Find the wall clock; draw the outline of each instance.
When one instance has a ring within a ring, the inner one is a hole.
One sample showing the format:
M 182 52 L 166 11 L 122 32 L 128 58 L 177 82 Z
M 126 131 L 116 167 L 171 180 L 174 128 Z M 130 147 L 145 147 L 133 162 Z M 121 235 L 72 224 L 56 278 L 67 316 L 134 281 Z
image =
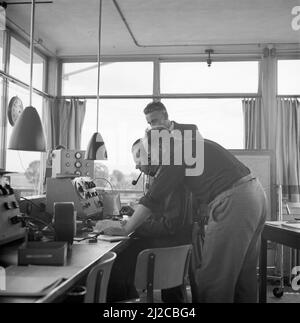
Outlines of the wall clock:
M 23 111 L 23 104 L 20 98 L 16 96 L 15 96 L 11 98 L 11 99 L 8 106 L 8 113 L 7 111 L 9 123 L 12 125 L 10 126 L 14 126 L 19 117 Z

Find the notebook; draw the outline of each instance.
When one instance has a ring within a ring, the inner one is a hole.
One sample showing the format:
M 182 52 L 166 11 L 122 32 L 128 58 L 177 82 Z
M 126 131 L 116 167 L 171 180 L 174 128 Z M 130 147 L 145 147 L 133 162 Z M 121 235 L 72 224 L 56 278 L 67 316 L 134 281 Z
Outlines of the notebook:
M 286 222 L 282 224 L 282 226 L 294 229 L 300 229 L 300 222 Z

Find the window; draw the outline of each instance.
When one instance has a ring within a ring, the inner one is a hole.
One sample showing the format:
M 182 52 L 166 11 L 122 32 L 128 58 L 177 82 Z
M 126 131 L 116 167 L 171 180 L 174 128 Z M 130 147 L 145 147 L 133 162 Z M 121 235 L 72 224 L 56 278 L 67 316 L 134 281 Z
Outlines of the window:
M 100 75 L 100 94 L 103 95 L 142 95 L 152 94 L 153 82 L 153 62 L 105 62 L 101 64 Z M 62 95 L 97 95 L 97 63 L 64 63 L 63 66 Z
M 25 152 L 21 151 L 7 150 L 6 159 L 6 169 L 17 173 L 10 175 L 11 181 L 12 186 L 16 189 L 21 192 L 22 196 L 35 195 L 39 194 L 40 182 L 40 167 L 41 153 L 35 152 Z M 16 85 L 12 83 L 9 83 L 8 91 L 8 95 L 9 99 L 14 96 L 18 96 L 22 100 L 24 107 L 28 106 L 29 102 L 29 92 L 21 87 Z M 42 110 L 43 100 L 41 96 L 33 94 L 33 105 L 37 110 L 39 114 L 42 120 Z M 7 143 L 9 143 L 10 138 L 13 128 L 8 122 L 7 131 Z
M 131 146 L 136 140 L 144 135 L 147 125 L 143 111 L 149 100 L 129 99 L 124 100 L 118 99 L 113 100 L 102 100 L 100 105 L 99 124 L 99 131 L 104 139 L 108 154 L 108 161 L 102 161 L 97 164 L 103 165 L 103 169 L 105 168 L 108 173 L 106 178 L 110 178 L 114 187 L 120 189 L 137 189 L 141 186 L 131 186 L 132 179 L 136 179 L 137 172 L 131 153 Z M 96 100 L 87 100 L 87 108 L 82 132 L 81 149 L 86 150 L 87 145 L 92 135 L 96 130 Z
M 244 93 L 257 93 L 258 89 L 258 61 L 246 61 L 244 62 L 213 62 L 210 68 L 205 62 L 174 62 L 161 63 L 161 93 Z
M 0 30 L 0 69 L 3 70 L 4 70 L 3 59 L 3 53 L 4 37 L 4 32 L 6 31 Z
M 29 48 L 19 41 L 12 37 L 11 40 L 10 55 L 9 74 L 22 81 L 29 84 L 30 78 L 30 53 Z M 34 54 L 33 75 L 33 87 L 39 90 L 44 91 L 44 71 L 45 61 L 39 54 Z
M 279 60 L 278 63 L 278 94 L 281 95 L 299 95 L 300 93 L 300 60 Z
M 4 146 L 5 130 L 5 123 L 6 117 L 5 110 L 3 106 L 3 79 L 4 78 L 0 77 L 0 120 L 0 168 L 5 168 L 5 162 L 4 158 L 5 154 L 4 152 L 5 148 Z
M 100 94 L 116 96 L 121 95 L 131 95 L 132 98 L 125 99 L 113 98 L 101 100 L 99 114 L 99 131 L 102 135 L 105 142 L 108 154 L 108 160 L 96 162 L 96 177 L 104 177 L 110 179 L 114 187 L 118 189 L 141 189 L 142 185 L 132 186 L 131 181 L 136 178 L 137 173 L 131 154 L 131 146 L 135 140 L 144 136 L 147 125 L 143 111 L 144 107 L 151 101 L 133 97 L 136 95 L 153 93 L 153 62 L 118 62 L 116 63 L 104 63 L 101 67 L 101 89 Z M 258 93 L 258 61 L 249 62 L 215 62 L 209 69 L 206 63 L 187 62 L 183 63 L 173 63 L 165 62 L 161 63 L 161 93 L 187 93 L 210 93 L 214 94 L 225 93 Z M 197 124 L 202 136 L 215 141 L 229 149 L 242 149 L 244 145 L 244 123 L 243 122 L 242 98 L 182 99 L 163 99 L 162 102 L 166 105 L 171 119 L 180 123 L 192 123 Z M 97 80 L 97 63 L 63 63 L 63 95 L 95 95 Z M 87 99 L 87 109 L 82 132 L 81 149 L 85 150 L 92 135 L 96 130 L 96 99 Z
M 244 145 L 243 141 L 244 135 L 244 128 L 242 106 L 242 99 L 169 99 L 161 101 L 165 104 L 168 111 L 170 120 L 173 120 L 179 123 L 192 123 L 197 125 L 200 132 L 203 137 L 214 141 L 220 144 L 227 149 L 243 149 Z

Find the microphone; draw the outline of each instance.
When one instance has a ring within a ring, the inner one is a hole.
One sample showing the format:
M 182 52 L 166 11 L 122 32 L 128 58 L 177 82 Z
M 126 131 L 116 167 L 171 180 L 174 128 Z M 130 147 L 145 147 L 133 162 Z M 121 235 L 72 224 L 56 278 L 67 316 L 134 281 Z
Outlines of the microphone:
M 142 172 L 141 172 L 137 179 L 132 181 L 132 185 L 134 185 L 135 186 L 138 182 L 142 174 Z

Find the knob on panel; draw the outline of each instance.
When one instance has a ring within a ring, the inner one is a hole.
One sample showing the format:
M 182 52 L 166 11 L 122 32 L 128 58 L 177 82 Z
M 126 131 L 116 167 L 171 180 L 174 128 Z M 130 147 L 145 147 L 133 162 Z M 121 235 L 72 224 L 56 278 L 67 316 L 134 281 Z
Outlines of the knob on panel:
M 4 204 L 4 208 L 8 210 L 10 210 L 12 208 L 8 202 L 5 202 Z
M 77 152 L 76 154 L 75 152 L 75 157 L 76 159 L 80 159 L 82 156 L 83 155 L 79 152 Z
M 76 169 L 77 168 L 80 168 L 82 166 L 81 162 L 77 161 L 75 164 Z

